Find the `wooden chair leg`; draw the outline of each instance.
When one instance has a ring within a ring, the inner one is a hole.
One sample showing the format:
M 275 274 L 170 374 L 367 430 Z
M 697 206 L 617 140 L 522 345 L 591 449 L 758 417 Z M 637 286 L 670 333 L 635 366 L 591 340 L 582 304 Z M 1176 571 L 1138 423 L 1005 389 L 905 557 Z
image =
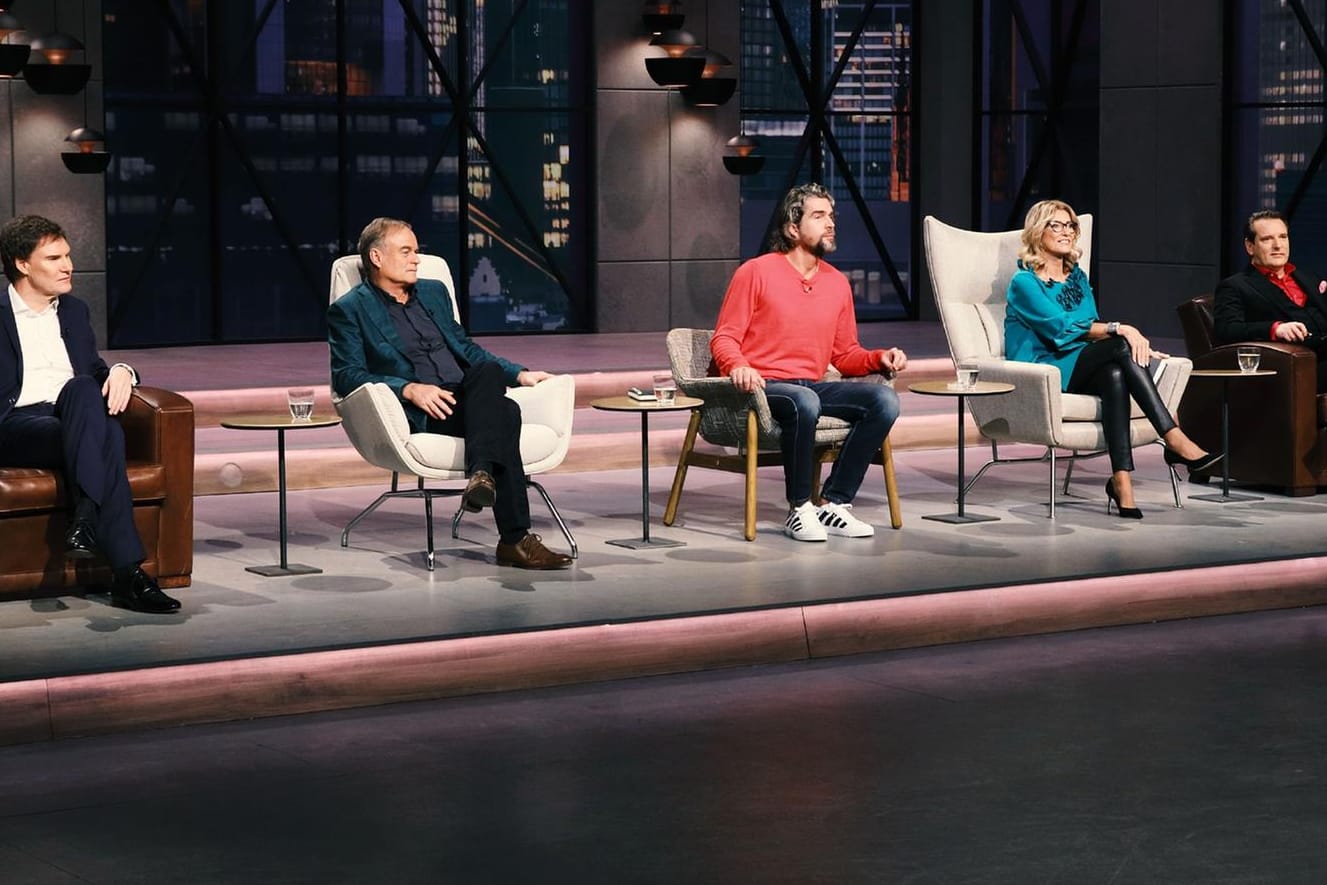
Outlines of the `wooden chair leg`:
M 752 542 L 755 538 L 757 488 L 758 450 L 758 421 L 754 410 L 748 410 L 747 417 L 744 522 L 744 538 Z
M 686 476 L 689 464 L 689 458 L 693 450 L 700 421 L 700 414 L 698 410 L 693 410 L 679 456 L 678 464 L 663 518 L 663 525 L 670 526 L 674 523 L 679 505 L 681 492 Z
M 886 437 L 881 451 L 886 490 L 892 528 L 897 530 L 902 527 L 902 517 L 895 475 L 891 441 Z

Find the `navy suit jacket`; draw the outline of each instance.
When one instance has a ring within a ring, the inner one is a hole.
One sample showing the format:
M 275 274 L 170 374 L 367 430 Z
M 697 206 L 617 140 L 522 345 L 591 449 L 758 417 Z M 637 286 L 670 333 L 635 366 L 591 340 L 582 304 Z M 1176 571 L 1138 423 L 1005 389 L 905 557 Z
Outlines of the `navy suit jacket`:
M 1245 270 L 1222 281 L 1215 290 L 1214 305 L 1214 334 L 1221 343 L 1236 343 L 1246 341 L 1270 341 L 1272 324 L 1300 319 L 1287 295 L 1250 264 Z M 1318 290 L 1322 281 L 1299 267 L 1291 275 L 1307 297 L 1306 306 L 1315 306 L 1327 318 L 1327 298 Z M 1327 333 L 1327 328 L 1315 329 L 1310 327 L 1310 333 Z
M 63 295 L 59 297 L 57 314 L 61 333 L 75 375 L 89 375 L 104 384 L 110 369 L 98 353 L 87 304 L 70 295 Z M 5 289 L 0 289 L 0 420 L 4 419 L 14 407 L 20 392 L 23 379 L 23 363 L 19 337 L 9 294 Z
M 427 415 L 402 397 L 403 387 L 418 380 L 379 291 L 364 281 L 332 303 L 327 314 L 332 386 L 337 395 L 343 397 L 367 382 L 386 383 L 402 401 L 411 427 L 416 433 L 426 430 Z M 483 362 L 495 362 L 502 365 L 508 386 L 518 386 L 517 376 L 524 368 L 489 352 L 474 342 L 454 317 L 450 298 L 441 281 L 421 279 L 415 285 L 415 294 L 437 326 L 462 369 Z

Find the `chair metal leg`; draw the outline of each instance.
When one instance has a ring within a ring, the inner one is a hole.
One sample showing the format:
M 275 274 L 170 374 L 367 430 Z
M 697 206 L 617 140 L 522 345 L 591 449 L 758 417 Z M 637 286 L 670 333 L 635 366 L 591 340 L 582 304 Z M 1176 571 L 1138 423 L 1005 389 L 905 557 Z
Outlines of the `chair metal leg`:
M 745 488 L 744 499 L 744 538 L 748 541 L 754 541 L 756 533 L 756 511 L 758 455 L 758 421 L 754 410 L 748 410 L 747 416 Z
M 1053 520 L 1055 516 L 1056 492 L 1056 478 L 1055 469 L 1056 461 L 1055 452 L 1053 447 L 1047 447 L 1047 458 L 1049 465 L 1049 480 L 1048 484 L 1049 496 L 1049 511 L 1048 518 Z M 1070 462 L 1070 468 L 1072 468 L 1073 461 L 1071 457 Z
M 349 521 L 343 530 L 341 537 L 341 546 L 347 548 L 350 532 L 357 524 L 374 511 L 384 502 L 389 499 L 403 496 L 394 489 L 382 494 L 374 501 Z M 404 496 L 411 496 L 407 491 Z
M 435 567 L 435 556 L 433 526 L 432 495 L 426 491 L 423 492 L 426 521 L 426 537 L 427 541 L 426 558 L 427 571 L 433 572 Z
M 663 517 L 663 524 L 670 527 L 675 520 L 680 500 L 681 491 L 687 474 L 689 463 L 689 458 L 693 450 L 701 418 L 699 411 L 693 411 L 685 434 L 668 500 Z
M 534 488 L 538 492 L 545 503 L 564 537 L 570 546 L 572 559 L 578 558 L 578 548 L 575 540 L 565 523 L 551 498 L 541 484 L 527 477 L 527 485 Z

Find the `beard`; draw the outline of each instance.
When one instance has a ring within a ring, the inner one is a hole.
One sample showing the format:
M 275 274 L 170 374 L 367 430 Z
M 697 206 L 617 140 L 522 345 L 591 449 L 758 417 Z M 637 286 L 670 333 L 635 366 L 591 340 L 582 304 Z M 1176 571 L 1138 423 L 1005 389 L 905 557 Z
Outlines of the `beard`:
M 836 239 L 831 236 L 823 236 L 809 247 L 809 251 L 818 259 L 822 258 L 826 255 L 836 250 Z

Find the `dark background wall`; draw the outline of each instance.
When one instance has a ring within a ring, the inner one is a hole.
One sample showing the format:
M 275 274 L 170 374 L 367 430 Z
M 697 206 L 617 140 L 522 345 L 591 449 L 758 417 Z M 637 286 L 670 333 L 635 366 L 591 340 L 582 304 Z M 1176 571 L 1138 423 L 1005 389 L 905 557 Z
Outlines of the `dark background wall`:
M 38 95 L 21 80 L 0 80 L 0 213 L 5 221 L 18 214 L 40 214 L 59 222 L 69 234 L 75 271 L 75 294 L 90 304 L 100 342 L 105 343 L 106 258 L 104 180 L 102 175 L 74 175 L 65 168 L 59 154 L 74 146 L 63 139 L 74 129 L 86 125 L 102 131 L 101 22 L 100 3 L 95 0 L 49 0 L 17 4 L 13 11 L 32 38 L 57 29 L 78 39 L 86 46 L 86 62 L 92 65 L 91 79 L 83 91 L 75 95 Z
M 1222 3 L 1205 0 L 1113 0 L 1101 3 L 1100 205 L 1092 273 L 1103 315 L 1137 324 L 1147 335 L 1181 336 L 1175 306 L 1193 295 L 1211 291 L 1221 275 L 1222 238 L 1235 235 L 1222 227 Z
M 596 4 L 597 87 L 597 266 L 596 319 L 599 332 L 637 331 L 712 325 L 728 279 L 739 261 L 739 213 L 738 180 L 726 172 L 721 161 L 727 139 L 739 131 L 740 94 L 718 109 L 689 108 L 676 92 L 659 88 L 647 76 L 643 59 L 660 51 L 648 45 L 650 36 L 642 26 L 640 3 Z M 699 41 L 734 60 L 740 58 L 739 5 L 731 0 L 696 0 L 685 5 L 685 26 Z
M 1221 216 L 1222 130 L 1222 4 L 1203 0 L 1112 0 L 1101 9 L 1100 191 L 1093 275 L 1105 313 L 1137 324 L 1153 335 L 1178 336 L 1174 306 L 1186 297 L 1211 289 L 1220 274 L 1225 232 Z M 596 4 L 597 95 L 595 322 L 599 331 L 636 331 L 711 324 L 728 278 L 741 258 L 738 183 L 720 164 L 726 139 L 739 130 L 739 96 L 718 109 L 694 109 L 647 78 L 642 60 L 651 52 L 636 3 Z M 73 242 L 78 292 L 104 317 L 105 285 L 104 187 L 101 176 L 73 176 L 58 158 L 67 132 L 83 124 L 101 127 L 100 3 L 95 0 L 21 4 L 20 19 L 36 35 L 58 27 L 84 41 L 94 73 L 85 95 L 37 96 L 22 81 L 0 81 L 0 211 L 47 213 L 68 227 Z M 929 0 L 918 9 L 918 185 L 913 191 L 920 215 L 934 214 L 951 224 L 972 226 L 975 5 L 963 0 Z M 740 55 L 738 4 L 724 0 L 697 0 L 686 5 L 687 27 L 698 39 L 735 59 Z M 933 301 L 922 279 L 922 319 L 935 318 Z

